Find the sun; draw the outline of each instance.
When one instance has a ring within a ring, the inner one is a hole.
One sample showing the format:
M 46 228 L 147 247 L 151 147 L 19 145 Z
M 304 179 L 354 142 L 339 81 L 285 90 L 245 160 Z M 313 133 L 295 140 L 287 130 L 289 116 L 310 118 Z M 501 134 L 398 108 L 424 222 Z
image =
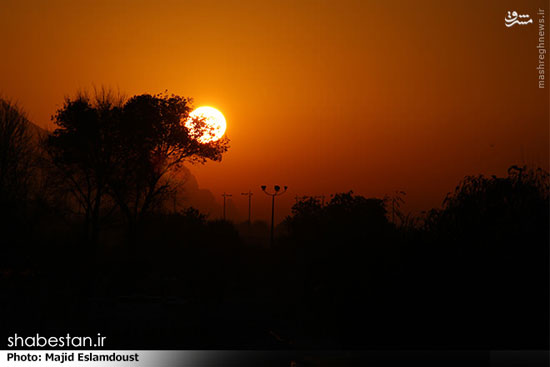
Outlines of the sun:
M 185 122 L 185 126 L 190 130 L 191 135 L 197 135 L 197 127 L 193 124 L 193 120 L 198 118 L 203 119 L 206 126 L 205 131 L 195 139 L 201 143 L 206 143 L 216 141 L 222 138 L 226 130 L 226 122 L 225 118 L 221 112 L 215 108 L 207 106 L 201 106 L 190 113 L 188 118 Z

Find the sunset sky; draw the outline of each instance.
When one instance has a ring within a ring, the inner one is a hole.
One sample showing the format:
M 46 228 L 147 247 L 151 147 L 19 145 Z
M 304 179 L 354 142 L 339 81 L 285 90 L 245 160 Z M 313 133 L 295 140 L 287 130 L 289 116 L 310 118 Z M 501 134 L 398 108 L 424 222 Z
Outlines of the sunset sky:
M 400 189 L 407 192 L 405 209 L 416 213 L 440 205 L 444 197 L 466 174 L 505 174 L 509 165 L 527 163 L 549 168 L 549 58 L 546 54 L 546 89 L 538 89 L 538 8 L 545 9 L 545 28 L 549 27 L 550 11 L 547 1 L 324 1 L 286 0 L 266 1 L 42 1 L 0 0 L 0 95 L 18 102 L 36 125 L 52 130 L 51 115 L 62 105 L 64 97 L 74 95 L 77 90 L 105 85 L 129 95 L 164 91 L 194 98 L 195 106 L 210 105 L 225 113 L 231 147 L 222 162 L 190 167 L 201 188 L 209 189 L 221 204 L 223 191 L 233 194 L 233 201 L 244 219 L 248 202 L 240 193 L 253 189 L 254 218 L 268 220 L 270 199 L 259 190 L 260 185 L 289 185 L 289 191 L 278 201 L 278 218 L 288 214 L 295 195 L 319 195 L 352 190 L 361 195 L 381 197 Z M 505 28 L 504 19 L 508 10 L 530 15 L 535 24 Z

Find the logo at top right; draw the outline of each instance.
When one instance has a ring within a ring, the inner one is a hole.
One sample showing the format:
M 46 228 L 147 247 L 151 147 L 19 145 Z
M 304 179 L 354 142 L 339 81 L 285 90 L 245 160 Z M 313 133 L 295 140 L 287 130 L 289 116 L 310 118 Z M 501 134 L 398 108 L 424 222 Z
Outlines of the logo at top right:
M 507 27 L 511 27 L 517 24 L 520 25 L 526 25 L 532 23 L 533 23 L 533 21 L 530 16 L 531 15 L 525 14 L 519 14 L 515 11 L 511 12 L 512 11 L 508 11 L 506 16 L 505 19 L 505 26 Z

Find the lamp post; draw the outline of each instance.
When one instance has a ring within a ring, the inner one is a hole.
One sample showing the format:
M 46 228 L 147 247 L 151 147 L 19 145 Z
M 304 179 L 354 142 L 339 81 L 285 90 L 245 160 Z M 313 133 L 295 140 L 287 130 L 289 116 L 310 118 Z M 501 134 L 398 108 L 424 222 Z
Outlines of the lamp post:
M 284 186 L 283 191 L 281 191 L 281 187 L 278 185 L 274 185 L 274 191 L 275 192 L 271 193 L 267 191 L 267 186 L 262 184 L 261 188 L 263 192 L 272 197 L 272 202 L 271 221 L 270 242 L 270 246 L 273 247 L 274 239 L 274 209 L 275 197 L 284 194 L 287 190 L 288 186 Z
M 226 194 L 225 192 L 222 194 L 223 198 L 223 219 L 225 222 L 226 218 L 226 198 L 233 196 L 230 194 Z
M 241 195 L 246 196 L 248 196 L 248 224 L 250 227 L 251 223 L 251 198 L 253 194 L 250 190 L 246 193 L 241 193 Z

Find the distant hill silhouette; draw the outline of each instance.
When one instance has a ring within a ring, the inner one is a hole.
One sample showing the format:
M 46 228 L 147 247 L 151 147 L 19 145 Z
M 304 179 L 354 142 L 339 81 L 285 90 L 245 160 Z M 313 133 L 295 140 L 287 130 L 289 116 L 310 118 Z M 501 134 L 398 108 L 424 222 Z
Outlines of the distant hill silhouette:
M 178 188 L 176 194 L 176 209 L 182 209 L 188 207 L 193 207 L 197 209 L 201 212 L 208 215 L 211 219 L 221 217 L 222 209 L 214 195 L 210 190 L 200 187 L 196 178 L 186 166 L 181 167 L 176 177 L 183 183 Z M 170 201 L 165 204 L 170 208 Z

